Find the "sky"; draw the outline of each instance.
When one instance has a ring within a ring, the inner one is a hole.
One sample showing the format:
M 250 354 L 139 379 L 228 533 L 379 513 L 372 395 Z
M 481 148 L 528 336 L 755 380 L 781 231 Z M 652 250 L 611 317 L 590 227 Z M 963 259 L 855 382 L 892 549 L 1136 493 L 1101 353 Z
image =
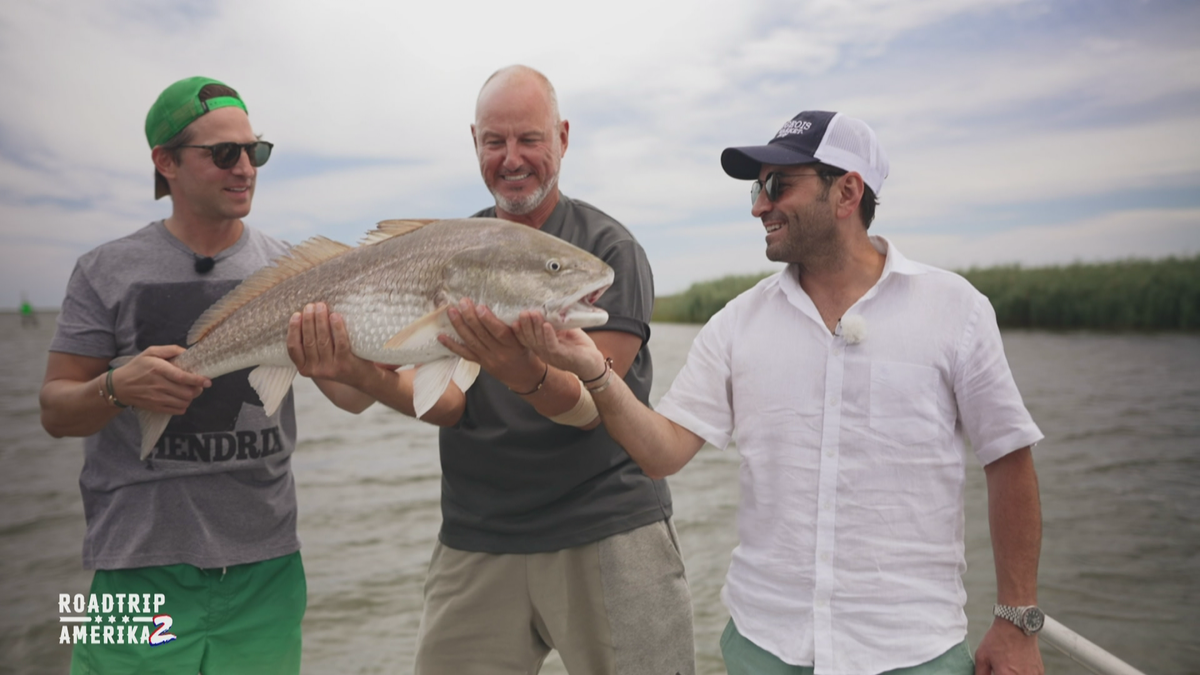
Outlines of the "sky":
M 1017 263 L 1025 266 L 1200 254 L 1200 3 L 1163 0 L 663 0 L 440 2 L 272 0 L 7 0 L 0 5 L 0 84 L 8 96 L 0 109 L 0 308 L 16 307 L 23 296 L 39 307 L 58 307 L 75 261 L 82 253 L 170 214 L 170 200 L 153 201 L 153 171 L 144 131 L 145 114 L 163 87 L 198 74 L 222 80 L 242 93 L 256 132 L 277 145 L 269 163 L 260 170 L 250 225 L 294 244 L 318 234 L 353 245 L 380 219 L 462 217 L 493 203 L 479 175 L 470 135 L 477 91 L 492 71 L 517 62 L 539 69 L 553 81 L 571 136 L 559 183 L 566 195 L 589 202 L 625 224 L 647 251 L 659 296 L 679 292 L 698 280 L 779 269 L 764 258 L 764 230 L 750 214 L 749 183 L 726 177 L 718 160 L 724 147 L 762 144 L 800 110 L 839 110 L 871 124 L 891 160 L 872 233 L 887 237 L 910 258 L 950 269 Z

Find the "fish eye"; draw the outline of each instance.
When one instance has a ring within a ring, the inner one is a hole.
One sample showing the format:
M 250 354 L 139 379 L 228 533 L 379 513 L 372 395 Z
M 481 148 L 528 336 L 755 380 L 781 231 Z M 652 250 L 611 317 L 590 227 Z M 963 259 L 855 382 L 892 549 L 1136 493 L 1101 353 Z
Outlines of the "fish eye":
M 552 273 L 555 273 L 560 271 L 562 267 L 561 263 L 555 259 L 549 259 L 546 264 L 546 270 Z

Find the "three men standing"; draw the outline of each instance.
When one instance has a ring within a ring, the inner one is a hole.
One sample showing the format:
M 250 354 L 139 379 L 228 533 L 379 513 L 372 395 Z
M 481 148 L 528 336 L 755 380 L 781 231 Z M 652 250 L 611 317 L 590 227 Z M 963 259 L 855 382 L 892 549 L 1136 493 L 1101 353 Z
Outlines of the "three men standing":
M 726 149 L 721 164 L 735 178 L 752 180 L 753 213 L 765 226 L 767 255 L 789 267 L 728 304 L 698 335 L 686 365 L 656 413 L 646 407 L 652 371 L 647 342 L 654 287 L 645 254 L 629 232 L 600 210 L 561 194 L 556 179 L 570 137 L 550 83 L 537 71 L 518 65 L 495 73 L 480 90 L 472 132 L 483 178 L 496 204 L 475 215 L 506 218 L 556 235 L 600 257 L 616 270 L 616 281 L 598 302 L 611 319 L 597 330 L 556 333 L 534 313 L 509 326 L 466 301 L 450 314 L 462 342 L 443 343 L 484 370 L 468 393 L 452 386 L 425 419 L 441 426 L 443 527 L 430 564 L 417 656 L 417 673 L 530 672 L 555 648 L 573 673 L 694 672 L 691 606 L 664 476 L 679 470 L 708 441 L 721 448 L 735 440 L 742 459 L 739 537 L 723 595 L 732 616 L 721 645 L 732 673 L 970 673 L 963 591 L 962 462 L 967 439 L 985 468 L 998 579 L 998 618 L 977 651 L 978 668 L 1038 673 L 1036 576 L 1040 539 L 1038 492 L 1030 447 L 1041 438 L 1012 381 L 989 302 L 959 277 L 907 259 L 887 239 L 866 235 L 889 165 L 873 131 L 862 122 L 837 113 L 803 112 L 766 145 Z M 211 381 L 170 366 L 194 318 L 246 276 L 286 250 L 283 245 L 245 226 L 257 172 L 272 148 L 254 136 L 239 95 L 219 82 L 193 77 L 164 90 L 146 122 L 156 168 L 156 196 L 172 195 L 172 216 L 84 255 L 71 278 L 42 388 L 43 424 L 53 435 L 87 436 L 81 485 L 88 522 L 83 561 L 96 572 L 92 593 L 166 593 L 179 637 L 169 651 L 77 647 L 73 672 L 145 671 L 168 664 L 190 672 L 297 672 L 305 590 L 295 531 L 295 496 L 289 461 L 296 435 L 290 397 L 273 417 L 265 418 L 241 372 Z M 344 323 L 318 304 L 294 319 L 288 340 L 292 359 L 340 406 L 357 411 L 376 400 L 412 415 L 412 372 L 384 370 L 349 353 Z M 178 415 L 148 463 L 136 460 L 137 422 L 128 406 Z M 260 443 L 220 463 L 171 449 L 216 432 Z

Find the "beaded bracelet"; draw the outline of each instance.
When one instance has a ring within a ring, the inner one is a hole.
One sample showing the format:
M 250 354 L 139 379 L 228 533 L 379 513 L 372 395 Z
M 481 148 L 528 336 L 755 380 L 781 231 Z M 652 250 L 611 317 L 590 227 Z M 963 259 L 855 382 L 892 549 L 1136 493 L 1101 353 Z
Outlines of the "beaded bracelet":
M 545 383 L 548 375 L 549 364 L 547 363 L 542 377 L 538 384 L 531 390 L 527 392 L 517 392 L 510 387 L 509 390 L 521 396 L 532 395 L 541 389 Z

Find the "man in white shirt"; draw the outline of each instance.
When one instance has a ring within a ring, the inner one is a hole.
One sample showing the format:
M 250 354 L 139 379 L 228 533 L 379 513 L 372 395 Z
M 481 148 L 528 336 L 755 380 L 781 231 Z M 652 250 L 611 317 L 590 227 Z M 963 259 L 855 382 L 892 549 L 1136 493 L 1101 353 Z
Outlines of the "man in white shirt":
M 888 240 L 867 233 L 888 168 L 887 156 L 867 124 L 839 113 L 806 110 L 788 122 L 767 145 L 725 149 L 721 165 L 731 177 L 752 180 L 752 214 L 766 226 L 767 257 L 789 266 L 729 303 L 699 332 L 683 369 L 654 413 L 635 399 L 582 331 L 557 333 L 535 313 L 526 313 L 514 326 L 521 340 L 554 366 L 572 371 L 585 382 L 609 432 L 652 478 L 680 470 L 707 441 L 722 449 L 733 440 L 741 457 L 738 537 L 722 596 L 732 615 L 721 644 L 729 673 L 845 674 L 906 673 L 1043 673 L 1036 635 L 1042 616 L 1035 603 L 1041 527 L 1039 497 L 1030 447 L 1043 437 L 1024 406 L 1005 359 L 993 309 L 987 299 L 957 275 L 908 260 Z M 964 451 L 967 440 L 986 472 L 997 579 L 996 619 L 972 659 L 966 641 L 963 520 Z

